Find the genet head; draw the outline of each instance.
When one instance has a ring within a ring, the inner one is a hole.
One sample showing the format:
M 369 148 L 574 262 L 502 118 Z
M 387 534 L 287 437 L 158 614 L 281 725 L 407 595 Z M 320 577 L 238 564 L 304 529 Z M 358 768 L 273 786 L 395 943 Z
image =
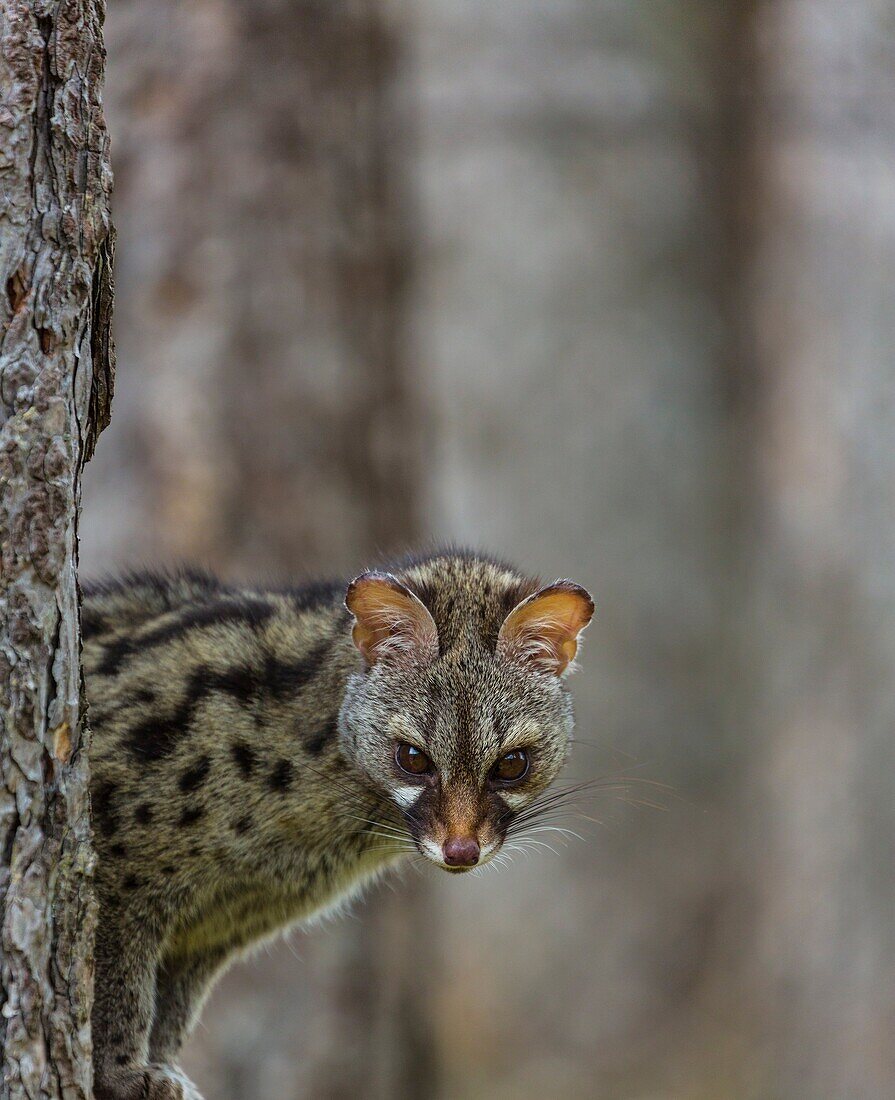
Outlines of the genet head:
M 543 587 L 487 560 L 447 556 L 423 562 L 395 574 L 380 572 L 363 573 L 348 588 L 346 604 L 353 617 L 353 638 L 365 668 L 350 678 L 341 714 L 342 743 L 358 768 L 400 809 L 410 836 L 424 855 L 448 871 L 464 871 L 488 861 L 499 851 L 514 817 L 549 786 L 566 760 L 573 723 L 571 700 L 562 680 L 572 666 L 580 634 L 593 616 L 593 601 L 583 588 L 565 579 Z

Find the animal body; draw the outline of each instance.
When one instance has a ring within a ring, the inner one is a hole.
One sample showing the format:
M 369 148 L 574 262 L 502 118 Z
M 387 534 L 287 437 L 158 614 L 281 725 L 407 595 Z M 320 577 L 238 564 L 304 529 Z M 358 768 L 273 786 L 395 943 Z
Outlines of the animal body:
M 214 979 L 234 957 L 276 932 L 331 908 L 407 853 L 421 854 L 450 873 L 459 873 L 493 859 L 519 815 L 550 785 L 567 757 L 573 710 L 563 679 L 594 608 L 586 591 L 566 580 L 544 587 L 507 566 L 481 556 L 444 551 L 362 575 L 350 584 L 328 583 L 281 591 L 230 588 L 202 574 L 136 576 L 86 589 L 82 615 L 85 672 L 93 733 L 91 794 L 97 846 L 99 914 L 93 1023 L 96 1100 L 202 1100 L 175 1061 Z

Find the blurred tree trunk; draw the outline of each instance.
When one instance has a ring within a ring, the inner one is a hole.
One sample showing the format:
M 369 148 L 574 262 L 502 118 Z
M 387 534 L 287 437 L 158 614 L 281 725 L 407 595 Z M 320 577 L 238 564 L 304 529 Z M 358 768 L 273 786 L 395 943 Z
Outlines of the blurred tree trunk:
M 763 748 L 758 768 L 747 775 L 749 860 L 754 868 L 756 933 L 748 982 L 769 1073 L 759 1092 L 808 1100 L 889 1096 L 895 1072 L 891 1027 L 895 1006 L 895 886 L 895 817 L 888 786 L 895 767 L 890 683 L 895 654 L 890 628 L 895 605 L 892 490 L 895 462 L 891 433 L 895 315 L 890 297 L 895 273 L 895 227 L 891 219 L 895 125 L 895 5 L 877 0 L 791 2 L 755 5 L 750 28 L 754 95 L 748 127 L 752 162 L 740 180 L 751 237 L 740 284 L 741 338 L 747 366 L 739 429 L 753 447 L 743 497 L 749 508 L 742 529 L 743 601 L 737 613 L 742 671 L 757 701 L 741 734 Z
M 195 4 L 119 2 L 110 18 L 110 44 L 120 62 L 110 98 L 119 112 L 116 201 L 134 239 L 122 243 L 120 262 L 122 356 L 154 365 L 119 395 L 117 452 L 102 454 L 94 515 L 100 515 L 104 555 L 129 560 L 199 560 L 232 575 L 298 581 L 311 574 L 350 574 L 385 552 L 404 549 L 418 534 L 419 416 L 404 343 L 411 221 L 405 186 L 405 122 L 401 107 L 399 34 L 379 0 L 235 0 Z M 218 1023 L 202 1030 L 186 1054 L 196 1078 L 215 1097 L 424 1097 L 431 1080 L 422 973 L 404 949 L 421 918 L 412 880 L 395 895 L 376 891 L 350 919 L 300 938 L 301 964 L 283 948 L 229 974 L 206 1016 Z M 238 1017 L 229 1015 L 228 989 L 243 1005 Z
M 104 63 L 101 1 L 81 0 L 64 5 L 6 0 L 0 6 L 0 84 L 5 94 L 0 116 L 0 167 L 4 203 L 0 209 L 0 324 L 0 701 L 0 996 L 0 1098 L 86 1098 L 92 1095 L 89 1021 L 92 993 L 94 907 L 84 714 L 79 656 L 77 532 L 81 469 L 109 415 L 113 365 L 109 338 L 111 238 L 108 201 L 111 179 L 101 100 Z
M 223 500 L 223 537 L 232 560 L 288 575 L 302 564 L 324 571 L 347 554 L 354 565 L 411 545 L 419 531 L 419 415 L 409 376 L 405 343 L 410 234 L 404 179 L 406 149 L 396 92 L 399 58 L 397 28 L 389 24 L 378 0 L 327 3 L 268 0 L 254 7 L 240 38 L 240 68 L 249 81 L 230 87 L 229 126 L 245 127 L 244 141 L 271 187 L 260 212 L 251 193 L 238 196 L 238 272 L 248 291 L 237 297 L 222 369 L 224 442 L 229 460 L 228 484 Z M 423 923 L 419 881 L 409 880 L 395 893 L 378 891 L 365 902 L 360 916 L 340 930 L 342 954 L 328 980 L 334 1011 L 310 1085 L 310 1095 L 342 1100 L 425 1097 L 432 1094 L 431 1043 L 422 996 L 426 967 L 406 949 Z M 245 387 L 246 364 L 251 364 L 253 385 Z

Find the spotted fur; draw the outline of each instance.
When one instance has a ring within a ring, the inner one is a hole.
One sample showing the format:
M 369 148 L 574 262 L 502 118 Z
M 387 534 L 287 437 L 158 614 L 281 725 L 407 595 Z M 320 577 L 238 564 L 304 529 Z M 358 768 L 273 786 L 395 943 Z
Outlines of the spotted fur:
M 233 958 L 283 928 L 315 917 L 342 903 L 379 872 L 413 850 L 444 865 L 439 848 L 450 834 L 476 835 L 484 860 L 498 850 L 515 812 L 545 789 L 564 763 L 572 725 L 571 702 L 560 678 L 499 652 L 498 635 L 511 610 L 540 589 L 537 582 L 483 556 L 444 552 L 386 567 L 389 581 L 422 603 L 437 632 L 437 647 L 414 653 L 413 645 L 386 638 L 379 661 L 365 661 L 352 639 L 353 617 L 345 605 L 346 584 L 339 582 L 278 591 L 230 588 L 203 574 L 138 575 L 86 588 L 82 617 L 85 669 L 93 733 L 91 794 L 98 855 L 99 918 L 94 1031 L 97 1100 L 196 1100 L 198 1094 L 174 1063 L 214 979 Z M 530 775 L 514 791 L 502 790 L 487 778 L 503 751 L 524 746 L 531 755 Z M 395 759 L 396 741 L 419 745 L 433 762 L 433 774 L 419 779 L 402 773 Z M 398 629 L 388 614 L 384 628 Z

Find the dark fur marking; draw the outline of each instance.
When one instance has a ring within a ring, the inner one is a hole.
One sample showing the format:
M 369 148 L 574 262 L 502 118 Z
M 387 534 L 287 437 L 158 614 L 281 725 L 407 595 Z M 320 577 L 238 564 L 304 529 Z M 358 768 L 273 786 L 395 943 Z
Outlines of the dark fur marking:
M 186 733 L 192 717 L 192 707 L 188 702 L 180 705 L 173 714 L 165 718 L 153 716 L 142 720 L 133 727 L 127 741 L 128 746 L 135 756 L 146 762 L 153 762 L 163 759 L 173 753 L 182 735 Z
M 283 662 L 270 653 L 266 654 L 261 675 L 263 688 L 277 699 L 288 699 L 298 694 L 304 686 L 314 678 L 323 666 L 329 653 L 331 642 L 327 641 L 312 649 L 306 656 L 291 662 Z
M 171 622 L 156 627 L 136 636 L 128 635 L 118 639 L 107 646 L 97 671 L 104 675 L 116 675 L 123 662 L 141 651 L 166 644 L 194 630 L 223 624 L 238 623 L 254 629 L 265 622 L 275 611 L 272 605 L 259 599 L 244 596 L 190 606 Z
M 191 718 L 206 698 L 215 692 L 217 685 L 215 675 L 211 670 L 201 665 L 189 677 L 186 682 L 185 696 L 183 705 L 188 711 Z
M 140 648 L 164 644 L 195 629 L 231 623 L 239 623 L 254 629 L 266 622 L 274 612 L 274 607 L 262 598 L 245 595 L 236 599 L 197 605 L 188 608 L 177 621 L 158 628 L 139 640 Z
M 191 767 L 182 773 L 178 784 L 181 791 L 186 793 L 197 789 L 203 784 L 209 773 L 211 765 L 210 757 L 204 755 Z
M 151 806 L 147 803 L 141 803 L 136 809 L 134 813 L 134 819 L 138 824 L 147 825 L 151 823 L 153 819 L 153 812 Z
M 269 694 L 278 699 L 287 699 L 295 696 L 324 666 L 332 643 L 328 641 L 319 645 L 302 658 L 291 662 L 283 662 L 270 653 L 266 654 L 262 669 L 257 672 L 248 668 L 233 668 L 221 673 L 202 667 L 194 671 L 187 682 L 185 697 L 175 711 L 167 717 L 151 716 L 143 719 L 132 728 L 126 742 L 134 755 L 146 762 L 158 761 L 172 754 L 181 738 L 188 732 L 196 710 L 207 697 L 217 691 L 227 693 L 241 703 L 248 703 L 263 694 Z M 248 774 L 244 765 L 237 760 L 244 775 Z
M 247 814 L 235 821 L 232 826 L 233 831 L 238 835 L 243 835 L 251 829 L 253 824 L 252 816 Z
M 175 869 L 173 865 L 169 864 L 164 864 L 161 867 L 161 872 L 167 876 L 173 875 L 175 873 Z
M 196 710 L 201 703 L 215 688 L 205 668 L 193 672 L 187 683 L 185 698 L 171 715 L 164 717 L 153 715 L 142 720 L 133 727 L 127 741 L 132 752 L 143 761 L 155 761 L 165 758 L 174 752 L 180 739 L 188 732 Z
M 201 807 L 192 807 L 186 809 L 182 812 L 178 822 L 179 826 L 191 826 L 200 820 L 204 814 L 204 809 Z
M 242 667 L 233 667 L 221 673 L 208 670 L 205 675 L 205 682 L 209 691 L 214 690 L 223 692 L 230 695 L 240 703 L 247 704 L 257 697 L 259 685 L 257 675 L 253 669 Z
M 293 765 L 288 759 L 280 759 L 269 776 L 268 783 L 271 790 L 278 792 L 285 792 L 291 784 L 293 776 Z
M 133 652 L 133 643 L 129 637 L 122 637 L 108 644 L 104 648 L 103 656 L 97 668 L 98 672 L 103 675 L 113 675 L 117 673 L 123 660 Z
M 89 708 L 89 716 L 92 726 L 100 726 L 118 719 L 123 715 L 130 713 L 132 709 L 131 700 L 125 702 L 109 703 L 106 707 L 98 703 L 90 703 Z
M 185 698 L 170 716 L 163 718 L 154 716 L 144 719 L 133 728 L 127 742 L 132 752 L 144 761 L 156 761 L 170 755 L 175 749 L 180 738 L 187 733 L 197 709 L 206 698 L 218 691 L 225 692 L 242 702 L 247 702 L 256 695 L 258 686 L 254 674 L 248 669 L 233 669 L 221 674 L 203 667 L 194 671 L 187 682 Z
M 244 778 L 249 778 L 252 774 L 257 762 L 257 757 L 252 748 L 243 742 L 233 742 L 231 745 L 231 754 L 236 764 Z
M 81 613 L 81 630 L 82 638 L 87 640 L 103 632 L 107 627 L 107 622 L 105 618 L 98 610 L 89 608 L 82 608 Z
M 117 810 L 114 804 L 114 798 L 116 791 L 116 786 L 107 780 L 96 785 L 92 791 L 91 804 L 94 818 L 101 832 L 106 836 L 114 835 L 118 826 Z
M 126 854 L 126 849 L 124 845 L 120 843 L 115 843 L 110 846 L 109 850 L 112 855 L 118 858 L 124 857 Z
M 123 888 L 127 890 L 134 890 L 140 887 L 141 883 L 140 879 L 133 873 L 126 875 L 122 882 Z
M 337 719 L 334 718 L 303 740 L 304 748 L 313 756 L 319 756 L 330 742 L 336 738 L 338 731 Z

